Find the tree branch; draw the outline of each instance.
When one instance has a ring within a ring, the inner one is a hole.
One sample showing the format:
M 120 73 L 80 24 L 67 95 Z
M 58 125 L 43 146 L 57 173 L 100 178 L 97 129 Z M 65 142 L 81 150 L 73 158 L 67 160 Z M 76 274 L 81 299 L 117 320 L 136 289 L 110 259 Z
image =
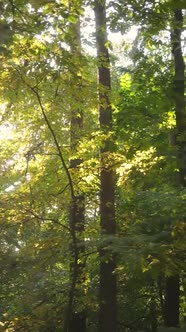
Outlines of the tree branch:
M 74 196 L 74 191 L 73 182 L 68 168 L 63 157 L 63 155 L 61 151 L 59 143 L 54 130 L 51 125 L 49 120 L 46 114 L 44 107 L 42 103 L 41 97 L 38 92 L 35 86 L 33 87 L 31 86 L 27 83 L 18 69 L 17 67 L 16 70 L 24 83 L 35 95 L 38 101 L 43 117 L 48 128 L 54 141 L 63 169 L 64 168 L 69 184 L 71 196 L 72 200 L 73 199 L 75 195 Z
M 26 212 L 28 212 L 36 218 L 43 221 L 50 221 L 56 224 L 57 224 L 62 227 L 66 229 L 70 232 L 70 234 L 72 233 L 71 228 L 70 228 L 67 226 L 59 222 L 58 219 L 50 218 L 46 218 L 39 215 L 33 211 L 28 209 L 25 209 Z

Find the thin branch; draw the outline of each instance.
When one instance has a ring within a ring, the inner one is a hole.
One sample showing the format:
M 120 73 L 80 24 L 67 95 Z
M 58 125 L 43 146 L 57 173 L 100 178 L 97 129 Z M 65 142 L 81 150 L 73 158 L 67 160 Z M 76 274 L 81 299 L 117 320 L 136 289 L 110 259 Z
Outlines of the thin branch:
M 50 221 L 61 226 L 62 227 L 66 229 L 71 233 L 72 233 L 71 228 L 70 228 L 67 226 L 59 222 L 58 219 L 50 218 L 46 218 L 39 215 L 33 211 L 28 209 L 25 209 L 26 212 L 28 212 L 36 218 L 43 221 Z
M 74 191 L 72 179 L 68 168 L 66 164 L 62 154 L 61 151 L 60 146 L 58 142 L 57 138 L 48 118 L 45 111 L 43 106 L 42 103 L 41 98 L 39 94 L 35 89 L 35 88 L 30 87 L 30 88 L 36 96 L 38 100 L 39 105 L 43 115 L 45 121 L 52 136 L 54 140 L 59 156 L 60 159 L 63 167 L 66 173 L 69 183 L 71 195 L 72 199 L 74 196 Z
M 69 185 L 69 183 L 67 183 L 67 184 L 64 188 L 57 192 L 58 193 L 54 196 L 59 195 L 63 194 L 68 187 Z
M 43 116 L 49 130 L 53 138 L 56 148 L 58 152 L 61 163 L 65 171 L 66 175 L 68 179 L 70 190 L 71 195 L 72 199 L 75 197 L 74 192 L 73 182 L 68 168 L 63 157 L 58 140 L 57 139 L 54 129 L 53 129 L 47 116 L 39 94 L 35 87 L 30 86 L 25 80 L 19 70 L 16 67 L 16 70 L 19 74 L 22 80 L 26 85 L 35 95 L 37 99 Z

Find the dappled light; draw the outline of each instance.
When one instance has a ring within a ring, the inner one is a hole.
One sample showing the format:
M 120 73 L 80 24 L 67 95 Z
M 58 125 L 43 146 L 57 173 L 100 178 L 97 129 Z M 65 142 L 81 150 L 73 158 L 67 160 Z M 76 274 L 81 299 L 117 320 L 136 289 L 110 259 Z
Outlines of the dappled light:
M 185 274 L 186 270 L 186 137 L 185 84 L 185 1 L 147 0 L 89 0 L 6 0 L 0 2 L 0 269 L 0 332 L 186 332 Z

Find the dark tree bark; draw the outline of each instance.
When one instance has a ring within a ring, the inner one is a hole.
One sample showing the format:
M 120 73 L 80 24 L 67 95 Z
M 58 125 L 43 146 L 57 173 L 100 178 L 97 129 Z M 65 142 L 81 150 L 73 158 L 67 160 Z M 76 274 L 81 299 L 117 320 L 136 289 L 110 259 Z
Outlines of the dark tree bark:
M 183 26 L 183 19 L 182 10 L 180 9 L 174 11 L 173 31 L 171 35 L 172 48 L 172 52 L 174 60 L 175 75 L 173 85 L 173 95 L 175 103 L 176 127 L 176 139 L 177 157 L 177 161 L 179 172 L 179 181 L 181 187 L 186 187 L 186 116 L 185 107 L 184 92 L 185 88 L 184 83 L 184 72 L 185 66 L 182 52 L 181 43 L 181 34 Z M 175 327 L 179 326 L 179 299 L 180 295 L 179 286 L 179 276 L 176 272 L 176 274 L 166 278 L 165 301 L 165 310 L 164 314 L 165 326 L 170 327 Z
M 114 235 L 116 230 L 114 199 L 114 190 L 115 188 L 114 173 L 108 159 L 109 155 L 113 150 L 112 138 L 109 137 L 109 133 L 112 129 L 112 111 L 111 104 L 109 100 L 111 88 L 110 67 L 109 54 L 107 44 L 106 22 L 105 1 L 96 0 L 94 3 L 94 7 L 96 26 L 97 56 L 98 66 L 98 88 L 99 110 L 99 117 L 100 129 L 107 138 L 103 139 L 102 146 L 100 150 L 100 223 L 102 235 Z M 100 253 L 100 284 L 99 299 L 100 303 L 99 318 L 99 332 L 116 332 L 116 278 L 114 274 L 115 266 L 116 268 L 115 258 L 113 254 L 107 250 L 101 248 Z
M 177 327 L 179 324 L 179 275 L 174 275 L 167 278 L 166 279 L 165 299 L 165 313 L 164 311 L 165 319 L 165 326 L 170 327 Z
M 184 73 L 185 67 L 184 60 L 182 52 L 181 39 L 181 35 L 183 27 L 183 19 L 182 10 L 176 10 L 174 13 L 174 30 L 171 35 L 172 47 L 172 52 L 174 60 L 175 75 L 173 85 L 174 83 L 173 90 L 173 95 L 175 103 L 176 125 L 176 134 L 177 156 L 177 160 L 179 172 L 180 184 L 182 187 L 186 187 L 186 122 L 185 99 L 184 95 L 185 87 L 185 77 Z
M 84 295 L 83 284 L 84 278 L 83 274 L 84 268 L 84 263 L 80 260 L 82 260 L 82 255 L 84 252 L 83 234 L 84 230 L 84 224 L 85 220 L 84 216 L 85 214 L 84 199 L 84 195 L 75 195 L 71 203 L 70 224 L 71 231 L 72 233 L 73 241 L 71 249 L 73 254 L 73 260 L 70 267 L 71 283 L 71 287 L 69 295 L 69 304 L 70 302 L 69 309 L 70 307 L 69 314 L 68 329 L 65 331 L 72 332 L 86 332 L 86 312 L 82 305 L 81 301 L 83 301 Z

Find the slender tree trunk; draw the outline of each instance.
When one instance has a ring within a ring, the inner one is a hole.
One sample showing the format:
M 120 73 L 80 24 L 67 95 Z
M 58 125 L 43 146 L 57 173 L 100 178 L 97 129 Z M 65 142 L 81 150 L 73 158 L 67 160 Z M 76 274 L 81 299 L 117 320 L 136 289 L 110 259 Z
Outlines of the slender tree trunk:
M 71 203 L 71 208 L 70 223 L 72 232 L 74 235 L 74 239 L 72 247 L 74 259 L 71 264 L 70 270 L 71 276 L 71 293 L 69 294 L 69 299 L 71 302 L 71 310 L 69 320 L 68 332 L 86 332 L 86 314 L 82 304 L 84 296 L 83 283 L 84 279 L 83 275 L 84 265 L 81 261 L 84 250 L 83 238 L 84 226 L 84 195 L 76 195 Z
M 70 276 L 71 282 L 69 296 L 68 315 L 65 326 L 65 332 L 86 332 L 86 314 L 82 303 L 84 296 L 83 283 L 84 279 L 83 275 L 84 265 L 82 261 L 82 255 L 85 249 L 83 239 L 85 219 L 85 205 L 83 193 L 79 192 L 77 193 L 74 185 L 74 195 L 71 200 L 70 215 L 70 225 L 73 241 L 71 249 L 73 257 L 70 267 Z M 83 124 L 83 115 L 82 106 L 83 102 L 80 100 L 81 96 L 81 87 L 82 85 L 80 73 L 80 69 L 75 72 L 72 73 L 72 85 L 75 86 L 73 98 L 73 104 L 71 105 L 70 128 L 70 138 L 71 152 L 70 167 L 74 172 L 78 171 L 78 167 L 82 162 L 82 160 L 73 156 L 77 151 L 79 141 L 82 136 Z M 74 57 L 75 63 L 77 59 L 80 59 L 81 55 L 80 23 L 79 18 L 77 23 L 71 24 L 71 31 L 72 35 L 71 46 L 71 52 Z M 71 3 L 69 3 L 69 7 L 71 10 Z
M 102 235 L 114 235 L 116 229 L 115 218 L 114 195 L 114 190 L 115 186 L 114 179 L 114 173 L 111 166 L 109 163 L 109 155 L 113 150 L 112 139 L 109 134 L 112 129 L 112 108 L 109 100 L 111 88 L 110 65 L 107 43 L 106 22 L 105 1 L 95 0 L 94 5 L 96 28 L 97 54 L 98 58 L 98 87 L 99 109 L 99 117 L 100 129 L 105 137 L 103 140 L 102 146 L 100 150 L 100 223 Z M 114 273 L 115 267 L 115 258 L 113 254 L 104 249 L 100 249 L 100 286 L 99 299 L 100 303 L 99 318 L 99 332 L 116 332 L 116 278 Z
M 179 178 L 180 186 L 186 187 L 186 114 L 185 110 L 184 89 L 185 89 L 184 82 L 184 72 L 185 66 L 182 52 L 181 43 L 181 34 L 183 26 L 183 19 L 182 10 L 180 9 L 174 11 L 174 29 L 171 36 L 173 58 L 174 58 L 175 75 L 174 80 L 173 94 L 175 103 L 176 125 L 176 135 L 177 157 L 177 161 L 179 172 Z M 170 327 L 175 327 L 179 326 L 179 296 L 180 298 L 179 289 L 179 276 L 180 275 L 176 274 L 166 278 L 165 303 L 165 326 Z

